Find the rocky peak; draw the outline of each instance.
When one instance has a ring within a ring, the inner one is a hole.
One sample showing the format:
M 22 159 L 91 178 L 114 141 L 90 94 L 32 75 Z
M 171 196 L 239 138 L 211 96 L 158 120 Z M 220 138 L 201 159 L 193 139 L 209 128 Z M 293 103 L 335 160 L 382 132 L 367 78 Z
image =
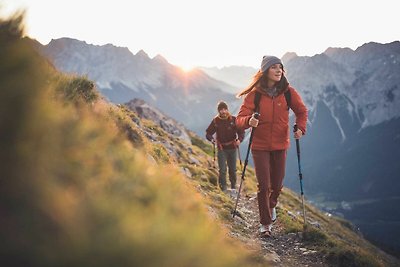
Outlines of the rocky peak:
M 298 55 L 294 52 L 288 52 L 283 55 L 282 60 L 284 64 L 288 62 L 294 58 L 298 57 Z
M 323 54 L 327 55 L 330 58 L 335 61 L 339 61 L 342 62 L 346 60 L 346 58 L 352 57 L 354 53 L 354 52 L 352 49 L 348 48 L 337 48 L 329 47 L 329 48 L 325 50 Z
M 169 64 L 169 63 L 164 57 L 159 54 L 157 54 L 152 60 L 156 62 L 156 63 L 165 64 Z
M 138 60 L 145 61 L 149 61 L 150 59 L 150 58 L 147 53 L 143 50 L 139 50 L 135 55 L 135 56 Z

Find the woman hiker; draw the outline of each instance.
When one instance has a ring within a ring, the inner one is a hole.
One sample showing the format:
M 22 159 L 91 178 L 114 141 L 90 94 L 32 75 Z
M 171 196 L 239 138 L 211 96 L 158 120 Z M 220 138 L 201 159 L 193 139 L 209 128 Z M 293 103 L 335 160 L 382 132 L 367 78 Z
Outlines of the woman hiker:
M 228 106 L 224 101 L 220 101 L 217 105 L 218 114 L 213 119 L 206 130 L 206 138 L 217 145 L 218 150 L 217 154 L 219 170 L 219 185 L 222 191 L 227 191 L 226 173 L 228 164 L 230 185 L 231 189 L 236 189 L 236 175 L 237 149 L 244 136 L 244 130 L 237 129 L 236 124 L 236 118 L 229 113 Z M 216 133 L 216 139 L 212 136 Z
M 264 237 L 271 237 L 272 224 L 276 219 L 276 207 L 283 184 L 287 151 L 289 147 L 289 108 L 293 110 L 296 118 L 295 122 L 298 130 L 294 133 L 294 137 L 298 139 L 305 134 L 308 115 L 308 111 L 299 94 L 294 88 L 290 86 L 284 74 L 283 62 L 278 58 L 274 56 L 264 56 L 261 64 L 261 68 L 254 77 L 253 80 L 247 88 L 238 94 L 238 97 L 245 96 L 236 119 L 236 126 L 242 130 L 253 126 L 254 134 L 251 146 L 256 175 L 258 183 L 258 192 L 257 196 L 258 202 L 260 221 L 260 235 Z M 259 113 L 258 119 L 256 119 L 255 112 Z

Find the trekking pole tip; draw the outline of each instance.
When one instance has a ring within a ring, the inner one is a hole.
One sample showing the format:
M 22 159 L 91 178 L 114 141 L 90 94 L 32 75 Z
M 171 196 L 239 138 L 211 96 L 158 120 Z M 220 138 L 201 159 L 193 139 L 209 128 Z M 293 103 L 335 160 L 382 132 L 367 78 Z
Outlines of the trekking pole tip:
M 231 212 L 232 214 L 232 218 L 236 218 L 234 217 L 237 216 L 242 219 L 245 220 L 245 218 L 238 212 L 240 211 L 235 210 Z

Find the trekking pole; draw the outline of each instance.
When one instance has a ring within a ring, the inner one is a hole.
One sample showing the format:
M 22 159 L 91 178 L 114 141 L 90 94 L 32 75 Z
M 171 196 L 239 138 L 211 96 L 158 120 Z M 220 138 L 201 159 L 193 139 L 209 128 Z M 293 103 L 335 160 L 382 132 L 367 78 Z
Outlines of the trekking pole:
M 303 184 L 302 180 L 303 180 L 301 169 L 300 158 L 300 146 L 299 139 L 295 139 L 296 141 L 297 158 L 298 162 L 299 176 L 300 186 L 302 202 L 303 213 L 304 225 L 306 225 L 306 217 L 304 201 L 304 197 Z M 296 124 L 294 126 L 293 132 L 297 132 L 298 128 Z
M 215 161 L 215 142 L 213 142 L 213 168 L 216 168 Z
M 241 173 L 243 170 L 242 162 L 241 159 L 240 146 L 240 144 L 237 148 L 239 160 L 240 165 L 241 169 Z
M 249 155 L 253 137 L 256 127 L 252 127 L 251 133 L 250 135 L 248 147 L 246 156 L 242 172 L 240 185 L 239 187 L 237 196 L 235 204 L 234 211 L 232 212 L 233 218 L 237 215 L 240 217 L 242 216 L 237 212 L 237 208 L 241 190 L 245 175 L 245 173 L 248 162 Z M 254 118 L 257 119 L 258 119 L 259 115 L 258 111 L 254 113 Z

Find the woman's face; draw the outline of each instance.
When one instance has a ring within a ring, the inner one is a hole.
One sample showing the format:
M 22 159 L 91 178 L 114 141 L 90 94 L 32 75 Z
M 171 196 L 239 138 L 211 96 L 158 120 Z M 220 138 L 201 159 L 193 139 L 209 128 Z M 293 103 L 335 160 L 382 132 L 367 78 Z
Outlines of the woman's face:
M 283 70 L 283 68 L 281 64 L 274 64 L 269 68 L 267 72 L 267 76 L 268 80 L 275 83 L 280 81 L 282 76 Z

